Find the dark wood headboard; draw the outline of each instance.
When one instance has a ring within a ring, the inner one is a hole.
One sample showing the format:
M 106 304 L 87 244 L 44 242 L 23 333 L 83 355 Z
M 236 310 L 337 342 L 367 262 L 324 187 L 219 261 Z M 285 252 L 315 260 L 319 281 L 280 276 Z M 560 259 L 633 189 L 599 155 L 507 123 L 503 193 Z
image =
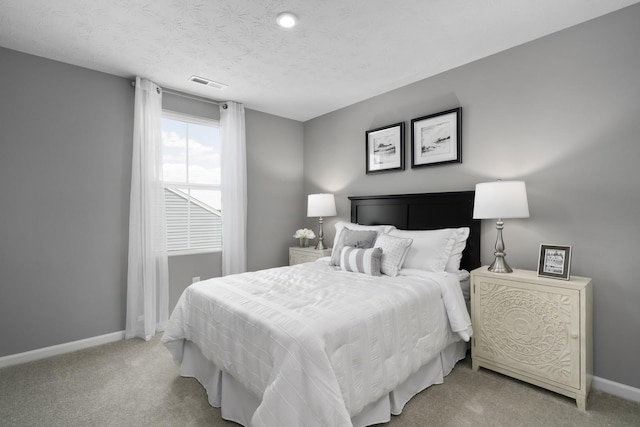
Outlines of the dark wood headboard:
M 480 266 L 480 220 L 473 220 L 474 191 L 462 191 L 460 192 L 450 192 L 415 194 L 374 196 L 355 196 L 349 197 L 351 204 L 351 222 L 366 225 L 379 225 L 383 224 L 394 225 L 399 229 L 410 230 L 424 230 L 444 228 L 469 227 L 470 233 L 461 263 L 461 268 L 470 271 Z

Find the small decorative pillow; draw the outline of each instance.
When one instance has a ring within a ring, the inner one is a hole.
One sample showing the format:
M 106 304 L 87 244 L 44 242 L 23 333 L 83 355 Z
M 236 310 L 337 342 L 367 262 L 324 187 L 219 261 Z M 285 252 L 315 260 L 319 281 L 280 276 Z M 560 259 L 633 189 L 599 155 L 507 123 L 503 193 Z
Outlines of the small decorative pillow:
M 377 236 L 377 232 L 373 230 L 351 230 L 346 228 L 341 231 L 340 235 L 334 244 L 334 248 L 333 250 L 330 264 L 338 266 L 340 265 L 341 252 L 343 247 L 353 247 L 365 249 L 372 248 Z
M 361 249 L 345 246 L 340 253 L 340 265 L 342 270 L 362 273 L 374 276 L 381 276 L 381 266 L 382 250 L 379 248 Z
M 395 229 L 395 226 L 389 225 L 362 225 L 345 221 L 338 221 L 335 225 L 335 234 L 333 248 L 331 256 L 332 260 L 330 265 L 339 265 L 340 253 L 343 246 L 337 247 L 342 231 L 346 230 L 365 231 L 375 231 L 378 235 L 389 232 L 390 230 Z
M 409 238 L 403 238 L 391 236 L 387 234 L 383 234 L 378 237 L 373 247 L 382 249 L 382 259 L 381 272 L 389 276 L 397 276 L 400 269 L 401 269 L 413 240 Z

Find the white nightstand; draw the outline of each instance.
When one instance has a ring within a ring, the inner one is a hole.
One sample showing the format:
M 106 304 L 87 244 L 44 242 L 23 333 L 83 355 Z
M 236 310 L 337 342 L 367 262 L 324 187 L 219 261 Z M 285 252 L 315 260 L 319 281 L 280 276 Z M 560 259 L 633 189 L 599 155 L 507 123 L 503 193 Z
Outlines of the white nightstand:
M 484 367 L 573 398 L 580 409 L 586 409 L 586 400 L 592 383 L 593 360 L 592 279 L 583 277 L 573 277 L 568 281 L 538 277 L 535 271 L 516 270 L 512 273 L 500 274 L 489 272 L 486 266 L 471 271 L 471 283 L 472 319 L 474 334 L 472 344 L 472 370 Z
M 322 250 L 316 250 L 312 247 L 303 248 L 301 247 L 289 247 L 289 265 L 293 265 L 308 262 L 312 262 L 322 257 L 331 256 L 332 249 L 330 248 Z

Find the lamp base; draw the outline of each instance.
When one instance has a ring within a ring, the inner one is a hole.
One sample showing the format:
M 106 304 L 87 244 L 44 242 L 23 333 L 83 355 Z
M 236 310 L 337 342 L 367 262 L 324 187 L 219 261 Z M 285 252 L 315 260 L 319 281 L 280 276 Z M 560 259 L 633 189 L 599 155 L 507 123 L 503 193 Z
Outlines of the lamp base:
M 322 250 L 327 249 L 323 242 L 324 238 L 323 227 L 323 217 L 319 217 L 319 226 L 318 241 L 316 246 L 315 247 L 316 250 Z
M 493 262 L 489 267 L 488 270 L 495 273 L 511 273 L 513 272 L 512 268 L 508 265 L 503 254 L 502 256 L 498 255 L 497 254 Z
M 496 223 L 497 235 L 494 254 L 495 258 L 493 262 L 488 269 L 490 271 L 496 273 L 510 273 L 514 271 L 511 268 L 507 263 L 505 259 L 505 254 L 504 250 L 505 248 L 502 235 L 502 231 L 504 226 L 502 219 L 498 219 Z

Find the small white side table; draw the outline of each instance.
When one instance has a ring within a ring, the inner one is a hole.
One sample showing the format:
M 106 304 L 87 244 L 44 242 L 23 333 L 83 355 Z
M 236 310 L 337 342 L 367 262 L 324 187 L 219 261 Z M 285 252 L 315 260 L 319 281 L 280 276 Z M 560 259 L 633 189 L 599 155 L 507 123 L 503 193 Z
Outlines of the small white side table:
M 289 265 L 293 265 L 308 262 L 312 262 L 322 257 L 332 256 L 331 255 L 332 248 L 328 248 L 323 250 L 317 250 L 312 247 L 289 247 Z

